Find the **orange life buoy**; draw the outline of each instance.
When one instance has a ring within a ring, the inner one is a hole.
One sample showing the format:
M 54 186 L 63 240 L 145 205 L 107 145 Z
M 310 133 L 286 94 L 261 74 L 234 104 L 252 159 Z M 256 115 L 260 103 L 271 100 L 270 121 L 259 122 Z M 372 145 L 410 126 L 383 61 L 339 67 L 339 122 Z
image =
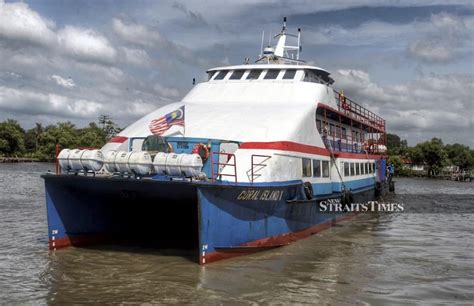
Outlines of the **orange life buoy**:
M 209 150 L 208 146 L 202 143 L 199 143 L 194 146 L 192 150 L 192 154 L 197 154 L 201 157 L 203 161 L 206 161 L 208 159 L 209 155 Z

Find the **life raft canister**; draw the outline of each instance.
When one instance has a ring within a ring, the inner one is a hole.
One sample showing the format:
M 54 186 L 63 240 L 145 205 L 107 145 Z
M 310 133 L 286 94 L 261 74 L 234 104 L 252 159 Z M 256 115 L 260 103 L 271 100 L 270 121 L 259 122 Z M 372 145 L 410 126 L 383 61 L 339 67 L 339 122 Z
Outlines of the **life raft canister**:
M 203 161 L 203 162 L 207 160 L 210 154 L 209 149 L 207 145 L 202 143 L 199 143 L 194 146 L 192 150 L 192 154 L 197 154 L 200 156 Z

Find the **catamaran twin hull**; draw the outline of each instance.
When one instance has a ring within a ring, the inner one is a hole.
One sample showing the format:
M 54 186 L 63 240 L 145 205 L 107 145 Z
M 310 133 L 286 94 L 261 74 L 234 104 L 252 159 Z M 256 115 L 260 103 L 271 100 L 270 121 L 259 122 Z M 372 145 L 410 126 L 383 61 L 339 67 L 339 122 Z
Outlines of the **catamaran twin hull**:
M 222 259 L 282 246 L 325 229 L 336 223 L 352 216 L 352 214 L 332 213 L 321 212 L 318 205 L 323 199 L 306 200 L 301 182 L 288 182 L 276 184 L 240 184 L 143 179 L 139 180 L 119 177 L 98 177 L 67 175 L 44 175 L 46 186 L 46 198 L 48 214 L 49 242 L 50 249 L 56 249 L 68 246 L 82 246 L 95 243 L 120 242 L 124 241 L 138 245 L 152 246 L 161 249 L 186 249 L 195 250 L 200 265 Z M 353 194 L 353 201 L 359 203 L 374 199 L 374 187 Z

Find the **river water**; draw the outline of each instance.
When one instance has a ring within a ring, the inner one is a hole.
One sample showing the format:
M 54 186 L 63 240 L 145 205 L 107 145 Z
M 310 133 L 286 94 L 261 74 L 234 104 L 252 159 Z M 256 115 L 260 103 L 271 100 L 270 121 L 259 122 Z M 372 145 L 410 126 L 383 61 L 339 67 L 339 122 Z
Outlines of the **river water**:
M 53 164 L 0 164 L 0 303 L 118 303 L 129 302 L 144 303 L 215 304 L 219 303 L 252 304 L 258 303 L 393 304 L 410 304 L 418 302 L 444 304 L 451 303 L 474 304 L 474 215 L 467 207 L 474 206 L 474 183 L 465 183 L 419 179 L 397 179 L 397 194 L 389 201 L 412 205 L 421 204 L 445 208 L 436 212 L 385 214 L 364 214 L 311 237 L 282 248 L 218 262 L 202 267 L 191 261 L 188 254 L 165 253 L 158 250 L 123 247 L 68 248 L 54 252 L 48 251 L 46 214 L 43 185 L 39 175 L 55 168 Z

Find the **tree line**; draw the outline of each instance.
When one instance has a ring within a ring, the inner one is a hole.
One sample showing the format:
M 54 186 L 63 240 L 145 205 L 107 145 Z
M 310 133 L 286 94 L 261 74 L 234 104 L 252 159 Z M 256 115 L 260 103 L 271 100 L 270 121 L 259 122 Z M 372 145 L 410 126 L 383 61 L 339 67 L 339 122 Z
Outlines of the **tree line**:
M 440 138 L 432 138 L 431 140 L 419 143 L 412 147 L 409 147 L 406 140 L 402 140 L 398 135 L 392 134 L 387 134 L 387 145 L 389 158 L 389 162 L 393 163 L 398 170 L 398 174 L 404 175 L 408 175 L 412 174 L 410 169 L 403 167 L 403 164 L 410 163 L 418 165 L 423 165 L 426 169 L 426 173 L 430 176 L 436 176 L 440 174 L 445 166 L 457 166 L 461 170 L 469 171 L 474 169 L 474 151 L 468 146 L 456 143 L 444 145 Z
M 98 148 L 102 147 L 107 141 L 121 130 L 112 120 L 108 115 L 100 115 L 97 122 L 90 122 L 87 127 L 79 128 L 69 121 L 44 126 L 40 123 L 36 123 L 33 128 L 26 130 L 15 120 L 8 119 L 0 123 L 0 156 L 15 157 L 24 157 L 35 158 L 41 161 L 54 161 L 56 152 L 56 144 L 58 144 L 63 148 L 93 147 Z
M 0 123 L 0 156 L 30 157 L 43 161 L 54 161 L 57 143 L 63 148 L 91 147 L 98 148 L 102 147 L 107 141 L 121 130 L 108 115 L 100 115 L 97 122 L 91 122 L 87 127 L 79 128 L 69 121 L 44 126 L 37 122 L 33 128 L 26 130 L 15 120 L 9 119 Z M 463 144 L 452 144 L 444 145 L 441 139 L 435 138 L 409 147 L 406 140 L 402 140 L 397 134 L 387 134 L 387 143 L 389 162 L 394 163 L 398 173 L 402 175 L 410 175 L 410 170 L 402 166 L 408 162 L 425 166 L 429 175 L 438 175 L 444 167 L 454 165 L 463 170 L 474 170 L 474 150 Z

